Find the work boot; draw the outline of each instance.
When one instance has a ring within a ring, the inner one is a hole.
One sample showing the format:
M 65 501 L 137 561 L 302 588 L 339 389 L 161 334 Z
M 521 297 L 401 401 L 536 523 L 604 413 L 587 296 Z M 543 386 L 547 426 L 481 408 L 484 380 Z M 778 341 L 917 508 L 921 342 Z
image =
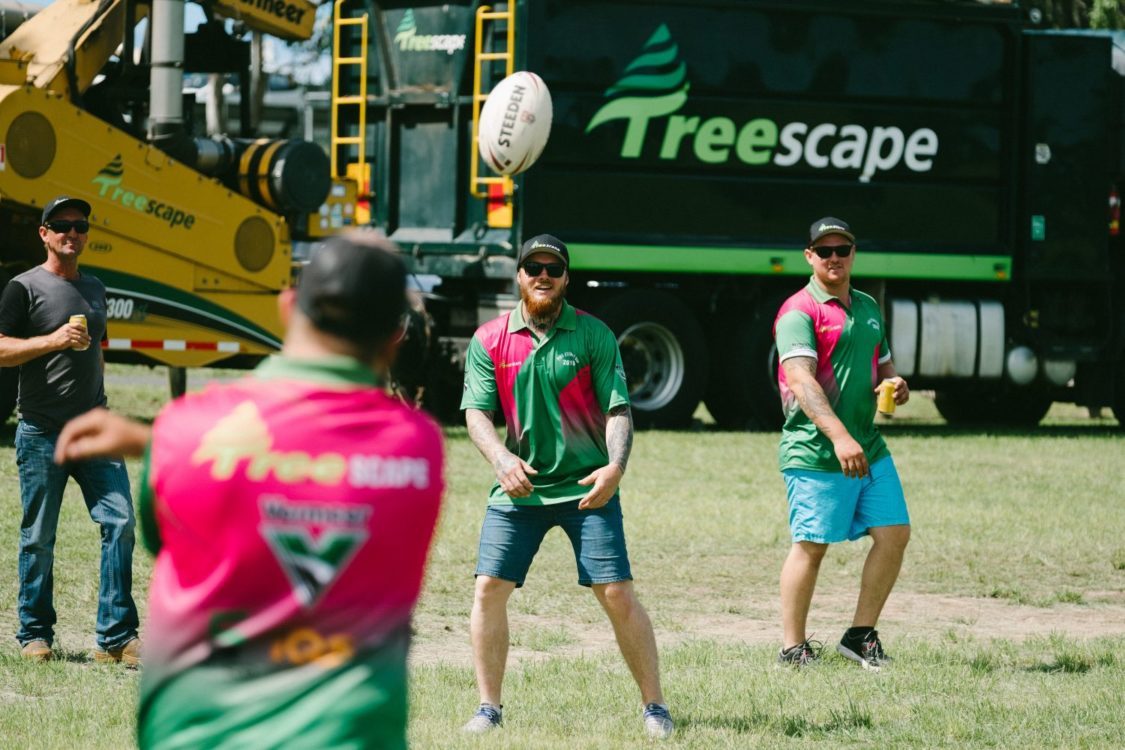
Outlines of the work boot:
M 94 661 L 101 663 L 121 663 L 131 667 L 141 666 L 141 640 L 135 636 L 120 647 L 105 650 L 98 648 L 94 650 Z
M 22 658 L 31 661 L 43 662 L 51 660 L 53 656 L 52 648 L 48 642 L 42 639 L 37 639 L 24 644 L 21 649 L 21 654 Z

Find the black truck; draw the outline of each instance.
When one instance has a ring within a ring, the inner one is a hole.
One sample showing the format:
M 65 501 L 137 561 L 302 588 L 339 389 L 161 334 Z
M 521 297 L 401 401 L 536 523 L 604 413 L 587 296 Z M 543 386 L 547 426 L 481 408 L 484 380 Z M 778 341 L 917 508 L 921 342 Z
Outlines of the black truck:
M 547 231 L 567 241 L 573 257 L 569 299 L 604 319 L 620 337 L 637 424 L 671 428 L 687 424 L 702 400 L 721 427 L 774 429 L 781 423 L 771 325 L 780 301 L 806 283 L 809 270 L 801 252 L 810 220 L 825 215 L 843 216 L 857 232 L 856 286 L 879 298 L 888 319 L 896 365 L 914 388 L 934 389 L 938 408 L 950 423 L 1023 426 L 1037 424 L 1054 400 L 1111 408 L 1125 421 L 1125 305 L 1118 191 L 1125 173 L 1122 51 L 1109 35 L 1044 32 L 1019 5 L 917 0 L 759 0 L 639 1 L 520 0 L 510 3 L 355 2 L 347 12 L 368 14 L 368 46 L 346 35 L 337 54 L 366 57 L 366 73 L 342 70 L 334 91 L 343 100 L 366 79 L 365 128 L 359 128 L 359 108 L 339 105 L 336 152 L 340 164 L 369 164 L 371 220 L 397 242 L 423 287 L 435 341 L 415 378 L 429 407 L 449 417 L 458 409 L 460 355 L 477 324 L 514 305 L 514 252 L 523 238 Z M 490 174 L 475 156 L 475 114 L 490 86 L 513 69 L 538 72 L 553 93 L 554 123 L 547 149 L 534 168 L 512 180 Z

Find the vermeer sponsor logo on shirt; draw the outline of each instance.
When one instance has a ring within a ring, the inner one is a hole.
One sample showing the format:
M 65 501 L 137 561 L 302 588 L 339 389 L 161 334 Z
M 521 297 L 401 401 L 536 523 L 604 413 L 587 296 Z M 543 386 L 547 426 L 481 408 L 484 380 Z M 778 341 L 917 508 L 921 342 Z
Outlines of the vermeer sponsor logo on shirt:
M 263 518 L 259 531 L 289 579 L 295 596 L 304 607 L 310 606 L 331 586 L 369 536 L 366 526 L 372 508 L 289 500 L 277 495 L 266 495 L 259 500 Z
M 230 479 L 244 463 L 245 477 L 251 481 L 263 482 L 271 479 L 288 485 L 309 481 L 328 486 L 345 483 L 358 488 L 401 488 L 412 486 L 421 489 L 428 487 L 430 482 L 429 459 L 417 457 L 393 457 L 327 452 L 314 455 L 303 451 L 273 451 L 273 436 L 256 406 L 251 402 L 244 402 L 216 423 L 202 438 L 199 446 L 192 455 L 192 465 L 199 466 L 212 461 L 210 476 L 217 481 Z
M 823 325 L 818 328 L 818 333 L 824 333 L 841 330 L 843 326 L 839 324 L 833 325 Z

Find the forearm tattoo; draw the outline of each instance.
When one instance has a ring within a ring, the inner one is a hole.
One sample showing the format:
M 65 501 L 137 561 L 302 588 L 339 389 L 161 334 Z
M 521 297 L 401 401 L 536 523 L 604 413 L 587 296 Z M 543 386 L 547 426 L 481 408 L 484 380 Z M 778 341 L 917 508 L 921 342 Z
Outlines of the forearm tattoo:
M 499 462 L 507 450 L 501 441 L 493 424 L 494 415 L 492 411 L 469 409 L 466 413 L 466 425 L 470 439 L 484 457 L 495 469 L 500 470 Z
M 816 372 L 816 362 L 810 357 L 798 357 L 790 361 L 790 367 L 800 369 L 808 373 L 811 379 L 797 382 L 792 389 L 802 409 L 815 425 L 823 431 L 825 426 L 823 420 L 827 418 L 834 418 L 835 414 L 822 388 L 815 378 Z
M 630 409 L 626 405 L 610 410 L 607 422 L 606 437 L 607 449 L 610 463 L 617 464 L 624 474 L 631 451 L 633 439 L 633 426 Z

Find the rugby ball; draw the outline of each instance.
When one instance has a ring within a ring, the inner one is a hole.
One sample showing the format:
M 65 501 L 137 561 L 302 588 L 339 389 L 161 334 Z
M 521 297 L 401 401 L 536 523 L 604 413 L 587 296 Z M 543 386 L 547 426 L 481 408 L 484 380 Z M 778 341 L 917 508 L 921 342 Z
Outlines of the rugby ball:
M 504 79 L 493 88 L 483 105 L 479 118 L 478 149 L 482 159 L 498 174 L 515 175 L 531 167 L 543 151 L 550 133 L 553 111 L 551 96 L 543 80 L 534 73 L 521 70 Z

